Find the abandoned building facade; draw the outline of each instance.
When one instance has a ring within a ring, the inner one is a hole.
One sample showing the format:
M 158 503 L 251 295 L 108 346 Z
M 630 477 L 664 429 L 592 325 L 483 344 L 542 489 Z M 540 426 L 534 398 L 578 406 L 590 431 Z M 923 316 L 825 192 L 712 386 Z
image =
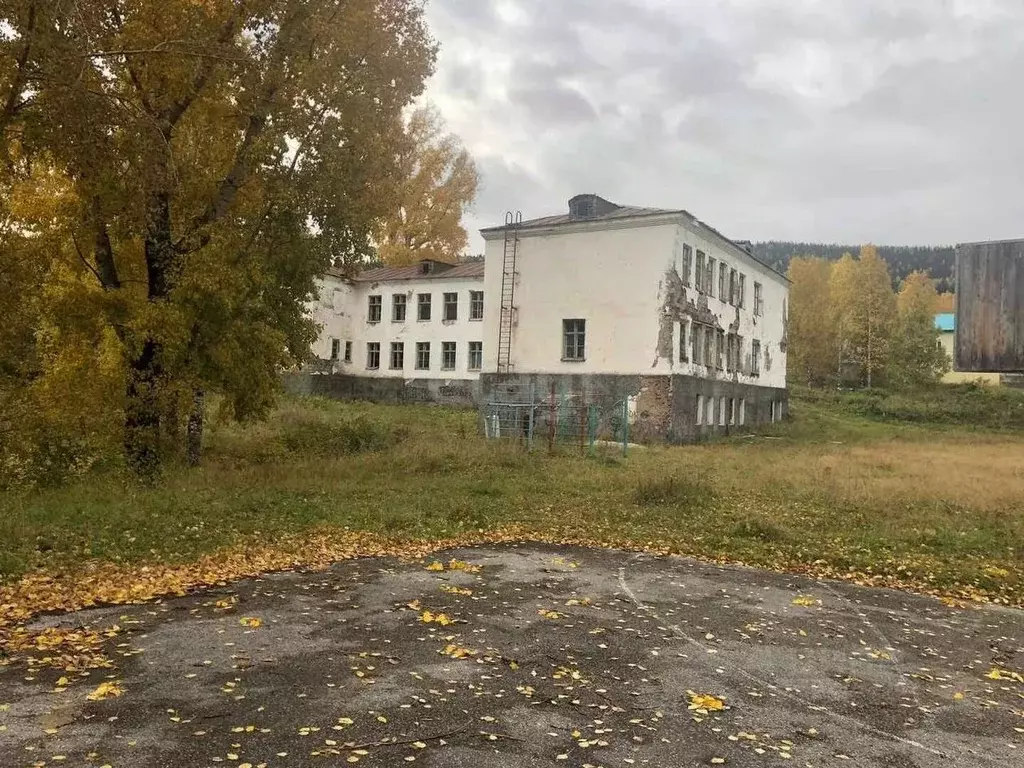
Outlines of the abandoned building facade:
M 612 414 L 624 403 L 633 439 L 680 442 L 782 419 L 787 412 L 786 371 L 788 280 L 753 256 L 749 244 L 735 243 L 683 210 L 622 207 L 595 195 L 577 195 L 564 214 L 526 221 L 510 216 L 504 225 L 482 230 L 486 259 L 452 266 L 427 262 L 408 267 L 374 269 L 349 279 L 327 275 L 314 315 L 324 328 L 315 353 L 328 361 L 336 374 L 313 386 L 326 394 L 388 399 L 487 404 L 560 396 Z M 428 318 L 419 314 L 424 301 L 429 302 Z

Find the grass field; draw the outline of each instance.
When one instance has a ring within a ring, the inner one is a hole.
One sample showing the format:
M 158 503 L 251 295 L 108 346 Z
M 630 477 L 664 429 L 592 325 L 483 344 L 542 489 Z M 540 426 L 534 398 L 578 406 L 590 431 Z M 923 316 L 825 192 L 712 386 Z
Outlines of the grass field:
M 987 428 L 963 427 L 964 400 L 978 397 L 971 388 L 900 403 L 901 413 L 889 413 L 883 396 L 794 394 L 791 421 L 752 437 L 732 438 L 699 446 L 638 448 L 625 458 L 613 451 L 592 457 L 574 451 L 525 453 L 520 446 L 487 442 L 478 436 L 474 412 L 305 400 L 287 400 L 268 422 L 251 427 L 211 424 L 205 466 L 198 470 L 173 469 L 156 489 L 134 486 L 115 473 L 94 475 L 62 488 L 0 494 L 0 574 L 9 579 L 36 569 L 72 569 L 88 560 L 186 562 L 223 547 L 321 529 L 350 529 L 411 538 L 436 538 L 515 525 L 544 536 L 628 542 L 709 558 L 834 575 L 852 572 L 916 586 L 966 594 L 983 592 L 1020 604 L 1024 570 L 1024 432 L 1005 428 L 1024 418 L 1024 396 L 995 394 L 971 421 Z

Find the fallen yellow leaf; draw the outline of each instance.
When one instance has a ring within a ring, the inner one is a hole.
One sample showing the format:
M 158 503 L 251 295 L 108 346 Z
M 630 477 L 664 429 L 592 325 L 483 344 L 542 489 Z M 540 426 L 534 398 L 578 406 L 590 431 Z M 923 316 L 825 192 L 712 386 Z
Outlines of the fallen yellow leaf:
M 262 620 L 258 618 L 254 617 L 242 617 L 239 623 L 243 626 L 251 628 L 259 628 L 262 624 Z
M 87 696 L 87 699 L 91 701 L 98 701 L 113 697 L 117 697 L 122 695 L 123 691 L 117 682 L 110 681 L 106 681 L 102 683 Z

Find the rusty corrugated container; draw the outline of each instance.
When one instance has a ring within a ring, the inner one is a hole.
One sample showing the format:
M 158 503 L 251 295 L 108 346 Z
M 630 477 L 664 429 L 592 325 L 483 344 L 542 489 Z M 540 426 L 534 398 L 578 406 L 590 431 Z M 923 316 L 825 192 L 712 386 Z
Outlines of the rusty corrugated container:
M 1024 372 L 1024 239 L 961 244 L 957 247 L 956 270 L 956 370 L 970 372 Z

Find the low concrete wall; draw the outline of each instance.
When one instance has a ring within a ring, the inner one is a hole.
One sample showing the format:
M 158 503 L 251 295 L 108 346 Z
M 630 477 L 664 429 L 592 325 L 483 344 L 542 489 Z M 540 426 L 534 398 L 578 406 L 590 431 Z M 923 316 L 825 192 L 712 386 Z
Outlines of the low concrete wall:
M 393 404 L 423 403 L 459 407 L 474 407 L 479 403 L 480 383 L 475 380 L 413 379 L 350 376 L 338 374 L 323 374 L 296 373 L 283 375 L 284 389 L 291 394 L 303 396 L 319 396 L 342 400 L 357 400 Z
M 538 405 L 538 419 L 543 422 L 546 404 L 570 400 L 575 405 L 594 405 L 601 410 L 600 432 L 607 431 L 620 416 L 625 402 L 630 421 L 630 440 L 643 443 L 658 442 L 682 443 L 695 442 L 709 436 L 747 430 L 774 421 L 784 419 L 788 413 L 788 390 L 697 377 L 662 375 L 658 376 L 589 374 L 483 374 L 480 381 L 482 403 L 528 402 L 532 398 Z M 725 398 L 727 412 L 724 426 L 720 424 L 721 398 Z M 714 419 L 709 422 L 706 408 L 710 398 L 714 398 Z M 705 407 L 701 425 L 697 423 L 698 396 Z M 741 402 L 744 417 L 742 426 L 739 422 Z M 733 406 L 736 410 L 735 423 L 731 423 Z

